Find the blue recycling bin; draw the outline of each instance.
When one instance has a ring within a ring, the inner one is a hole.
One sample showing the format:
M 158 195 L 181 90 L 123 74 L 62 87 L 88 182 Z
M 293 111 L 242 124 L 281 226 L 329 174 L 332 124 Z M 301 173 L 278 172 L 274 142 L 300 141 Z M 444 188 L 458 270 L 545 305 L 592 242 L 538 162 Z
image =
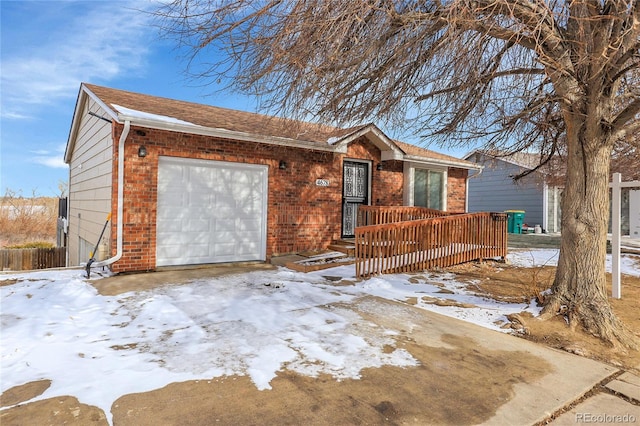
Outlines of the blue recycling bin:
M 524 221 L 525 211 L 521 210 L 507 210 L 503 213 L 507 213 L 507 233 L 518 234 L 522 233 L 522 228 Z

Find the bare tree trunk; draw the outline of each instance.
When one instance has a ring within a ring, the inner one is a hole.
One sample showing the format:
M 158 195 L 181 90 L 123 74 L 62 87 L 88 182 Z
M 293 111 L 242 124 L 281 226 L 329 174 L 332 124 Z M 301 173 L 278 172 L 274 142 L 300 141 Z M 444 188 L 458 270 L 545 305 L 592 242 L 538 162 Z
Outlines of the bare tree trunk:
M 543 312 L 543 318 L 560 313 L 566 316 L 572 329 L 580 324 L 584 330 L 616 346 L 639 348 L 638 339 L 615 315 L 608 300 L 604 264 L 606 260 L 606 237 L 608 226 L 609 196 L 609 168 L 612 145 L 606 142 L 604 132 L 596 130 L 601 126 L 585 124 L 584 119 L 574 118 L 567 120 L 568 151 L 567 156 L 567 174 L 562 202 L 562 234 L 560 253 L 556 275 L 552 288 L 552 295 L 547 299 Z

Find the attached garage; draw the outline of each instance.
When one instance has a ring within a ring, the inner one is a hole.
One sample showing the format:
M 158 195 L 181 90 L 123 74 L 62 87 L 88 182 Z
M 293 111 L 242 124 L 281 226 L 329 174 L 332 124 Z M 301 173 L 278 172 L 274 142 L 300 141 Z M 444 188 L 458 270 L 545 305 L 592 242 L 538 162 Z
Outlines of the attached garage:
M 166 266 L 260 260 L 266 260 L 266 243 L 268 166 L 171 157 L 160 157 L 158 168 L 158 186 L 156 260 L 157 266 Z

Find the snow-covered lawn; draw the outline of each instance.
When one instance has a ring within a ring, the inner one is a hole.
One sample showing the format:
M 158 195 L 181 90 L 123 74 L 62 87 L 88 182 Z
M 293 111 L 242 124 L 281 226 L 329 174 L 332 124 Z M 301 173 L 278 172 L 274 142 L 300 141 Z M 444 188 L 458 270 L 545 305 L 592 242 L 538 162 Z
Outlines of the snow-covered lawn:
M 127 293 L 116 296 L 102 296 L 84 280 L 84 270 L 45 271 L 0 276 L 0 280 L 19 280 L 14 284 L 1 287 L 1 391 L 35 380 L 50 379 L 53 384 L 38 399 L 67 395 L 75 396 L 83 403 L 100 407 L 109 418 L 111 404 L 122 395 L 153 390 L 174 382 L 234 375 L 248 375 L 259 389 L 268 389 L 277 372 L 285 369 L 311 376 L 330 374 L 337 379 L 358 378 L 362 369 L 386 365 L 411 366 L 418 362 L 403 349 L 388 352 L 399 330 L 384 329 L 360 317 L 346 306 L 355 298 L 370 295 L 401 301 L 413 298 L 419 307 L 498 330 L 496 323 L 510 313 L 528 311 L 536 315 L 539 310 L 532 304 L 501 303 L 469 293 L 453 274 L 422 273 L 418 278 L 402 274 L 377 277 L 350 285 L 336 285 L 324 276 L 353 279 L 355 268 L 351 265 L 306 274 L 284 269 L 212 278 L 179 285 L 163 285 L 149 291 Z M 509 257 L 510 263 L 525 266 L 556 263 L 557 250 L 512 251 Z M 440 306 L 422 301 L 424 296 L 455 301 L 472 307 Z M 640 275 L 631 259 L 623 258 L 623 273 Z

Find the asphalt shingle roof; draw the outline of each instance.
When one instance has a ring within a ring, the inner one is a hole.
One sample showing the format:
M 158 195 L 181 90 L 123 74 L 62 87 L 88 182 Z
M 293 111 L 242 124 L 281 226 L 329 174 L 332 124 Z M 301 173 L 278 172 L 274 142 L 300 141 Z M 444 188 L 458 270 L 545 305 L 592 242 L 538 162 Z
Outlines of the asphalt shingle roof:
M 313 143 L 323 147 L 328 147 L 330 139 L 334 141 L 345 137 L 369 125 L 358 126 L 349 128 L 342 128 L 266 115 L 165 98 L 83 83 L 86 88 L 116 113 L 124 111 L 118 111 L 118 106 L 155 115 L 169 117 L 200 126 L 216 129 L 224 129 L 230 131 L 263 136 L 285 138 Z M 426 159 L 434 159 L 459 163 L 468 163 L 471 167 L 475 167 L 474 163 L 399 141 L 393 141 L 405 154 Z

